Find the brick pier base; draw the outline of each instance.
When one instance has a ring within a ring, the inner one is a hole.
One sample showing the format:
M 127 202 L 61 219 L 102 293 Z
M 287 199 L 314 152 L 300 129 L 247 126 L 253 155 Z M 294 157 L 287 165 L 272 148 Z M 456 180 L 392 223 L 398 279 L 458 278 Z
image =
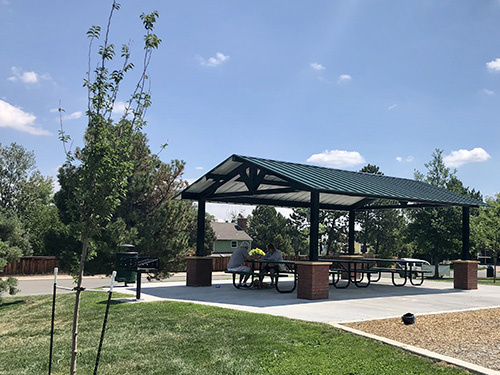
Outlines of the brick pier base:
M 213 261 L 211 257 L 204 257 L 192 256 L 190 257 L 186 257 L 187 268 L 186 285 L 189 286 L 212 286 L 212 267 Z
M 478 289 L 477 282 L 478 264 L 480 263 L 477 261 L 464 261 L 459 260 L 453 261 L 454 269 L 454 288 L 457 289 L 469 290 L 474 289 Z
M 329 266 L 332 264 L 328 262 L 305 262 L 296 262 L 297 265 L 298 279 L 297 298 L 302 299 L 316 300 L 319 299 L 329 299 Z

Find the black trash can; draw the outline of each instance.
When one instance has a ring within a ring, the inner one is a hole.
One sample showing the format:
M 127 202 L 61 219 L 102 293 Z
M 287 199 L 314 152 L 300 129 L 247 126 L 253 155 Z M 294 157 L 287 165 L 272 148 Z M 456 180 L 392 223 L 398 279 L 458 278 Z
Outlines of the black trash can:
M 402 317 L 402 322 L 406 325 L 416 324 L 415 323 L 415 315 L 409 312 L 409 313 L 404 314 Z
M 487 270 L 487 275 L 485 276 L 490 277 L 494 277 L 494 267 L 492 265 L 488 265 Z
M 137 268 L 138 254 L 137 252 L 116 252 L 115 255 L 115 269 L 117 272 L 115 279 L 117 282 L 134 283 L 137 281 L 137 272 L 132 270 Z

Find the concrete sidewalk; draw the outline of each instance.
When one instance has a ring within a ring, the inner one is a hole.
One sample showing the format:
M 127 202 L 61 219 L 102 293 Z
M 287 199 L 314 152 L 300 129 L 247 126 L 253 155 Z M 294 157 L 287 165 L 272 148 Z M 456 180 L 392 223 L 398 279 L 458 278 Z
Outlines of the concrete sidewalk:
M 329 323 L 336 323 L 359 320 L 393 317 L 400 317 L 405 313 L 424 314 L 490 307 L 500 307 L 500 289 L 496 286 L 479 285 L 479 289 L 466 291 L 453 289 L 453 282 L 425 281 L 421 287 L 410 286 L 394 287 L 389 279 L 384 279 L 366 288 L 358 288 L 353 285 L 345 289 L 337 289 L 330 287 L 329 299 L 312 301 L 297 298 L 297 293 L 281 294 L 273 289 L 235 289 L 230 280 L 213 280 L 212 287 L 187 287 L 184 282 L 143 283 L 141 301 L 145 302 L 166 300 L 197 303 L 233 309 L 310 321 Z M 115 291 L 135 295 L 135 287 L 118 286 Z M 284 284 L 292 282 L 286 280 Z M 136 298 L 130 298 L 132 302 Z

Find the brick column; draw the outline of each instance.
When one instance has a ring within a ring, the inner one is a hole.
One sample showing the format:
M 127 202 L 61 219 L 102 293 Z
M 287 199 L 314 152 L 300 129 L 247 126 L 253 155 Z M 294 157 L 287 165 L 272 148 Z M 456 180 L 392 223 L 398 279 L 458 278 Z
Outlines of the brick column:
M 321 299 L 329 299 L 329 270 L 330 262 L 312 262 L 296 262 L 297 265 L 298 279 L 297 298 L 314 300 Z
M 480 263 L 477 261 L 472 261 L 468 260 L 464 261 L 459 260 L 453 261 L 454 269 L 454 288 L 457 289 L 469 290 L 474 289 L 478 289 L 477 282 L 478 264 Z
M 186 286 L 212 286 L 212 266 L 213 262 L 212 257 L 207 257 L 189 256 L 191 257 L 186 257 L 187 269 Z

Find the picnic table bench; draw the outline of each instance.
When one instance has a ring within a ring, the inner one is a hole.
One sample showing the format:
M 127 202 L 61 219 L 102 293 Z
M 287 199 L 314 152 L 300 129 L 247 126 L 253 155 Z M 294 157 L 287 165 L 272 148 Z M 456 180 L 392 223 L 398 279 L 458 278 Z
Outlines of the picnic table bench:
M 373 272 L 367 266 L 366 268 L 367 263 L 360 259 L 323 259 L 320 261 L 325 261 L 332 262 L 332 265 L 330 266 L 329 273 L 332 278 L 330 285 L 340 289 L 347 288 L 352 283 L 358 287 L 362 288 L 369 287 L 371 280 L 370 276 Z M 346 280 L 346 284 L 342 285 L 340 284 L 340 280 Z
M 420 268 L 424 264 L 429 264 L 424 260 L 410 258 L 394 259 L 363 258 L 357 259 L 321 259 L 332 263 L 329 271 L 333 281 L 330 284 L 337 288 L 347 288 L 352 282 L 358 287 L 368 287 L 370 283 L 379 281 L 383 273 L 387 273 L 391 275 L 392 284 L 395 286 L 405 286 L 408 280 L 412 285 L 419 286 L 423 284 L 424 276 L 433 272 Z M 378 264 L 395 264 L 395 267 L 381 266 Z M 404 280 L 401 282 L 397 282 L 395 277 L 396 275 Z M 340 285 L 340 280 L 346 280 L 345 285 Z
M 252 260 L 252 267 L 249 272 L 235 271 L 226 271 L 224 272 L 233 275 L 233 286 L 238 289 L 245 287 L 247 288 L 255 284 L 255 278 L 259 279 L 267 276 L 275 278 L 275 288 L 280 293 L 291 293 L 296 289 L 297 283 L 297 275 L 295 262 L 291 261 L 273 261 L 262 259 Z M 272 274 L 271 273 L 262 271 L 262 265 L 265 264 L 274 264 L 272 263 L 283 265 L 278 271 Z M 279 284 L 279 279 L 291 276 L 293 277 L 293 287 L 290 289 L 283 289 Z M 251 276 L 251 285 L 242 285 L 236 282 L 236 275 L 243 276 Z M 255 268 L 258 264 L 258 269 Z

